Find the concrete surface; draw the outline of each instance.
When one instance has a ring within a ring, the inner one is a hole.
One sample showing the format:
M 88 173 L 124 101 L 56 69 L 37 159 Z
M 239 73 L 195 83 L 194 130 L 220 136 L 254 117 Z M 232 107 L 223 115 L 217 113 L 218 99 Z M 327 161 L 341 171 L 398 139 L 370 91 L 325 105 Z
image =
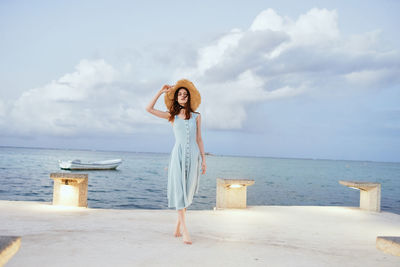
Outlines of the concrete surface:
M 117 210 L 74 208 L 63 208 L 40 202 L 0 201 L 0 234 L 22 236 L 23 241 L 20 249 L 8 263 L 6 267 L 21 266 L 189 266 L 400 266 L 400 257 L 384 253 L 376 248 L 376 236 L 400 236 L 400 215 L 386 212 L 371 212 L 352 207 L 296 206 L 251 206 L 246 209 L 187 211 L 187 223 L 193 241 L 193 245 L 185 245 L 180 238 L 172 237 L 177 216 L 175 210 Z

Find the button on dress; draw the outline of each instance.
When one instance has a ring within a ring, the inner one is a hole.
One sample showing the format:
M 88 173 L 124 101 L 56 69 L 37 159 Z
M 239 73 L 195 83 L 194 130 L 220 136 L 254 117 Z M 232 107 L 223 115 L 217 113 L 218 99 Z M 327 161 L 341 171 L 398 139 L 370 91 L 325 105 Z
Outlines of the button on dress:
M 200 153 L 198 145 L 196 141 L 196 134 L 197 128 L 196 119 L 198 114 L 192 112 L 190 119 L 186 120 L 182 119 L 176 115 L 175 116 L 173 124 L 173 130 L 175 138 L 175 144 L 171 152 L 168 170 L 168 185 L 167 189 L 168 207 L 177 209 L 182 209 L 188 207 L 192 202 L 194 194 L 198 194 L 200 173 Z

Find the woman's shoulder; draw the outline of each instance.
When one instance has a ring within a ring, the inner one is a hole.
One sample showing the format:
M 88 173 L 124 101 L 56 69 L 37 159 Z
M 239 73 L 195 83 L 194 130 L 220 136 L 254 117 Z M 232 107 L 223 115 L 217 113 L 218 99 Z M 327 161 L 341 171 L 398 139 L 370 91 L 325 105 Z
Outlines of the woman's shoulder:
M 200 115 L 200 113 L 198 112 L 192 112 L 192 117 L 197 120 L 197 119 Z

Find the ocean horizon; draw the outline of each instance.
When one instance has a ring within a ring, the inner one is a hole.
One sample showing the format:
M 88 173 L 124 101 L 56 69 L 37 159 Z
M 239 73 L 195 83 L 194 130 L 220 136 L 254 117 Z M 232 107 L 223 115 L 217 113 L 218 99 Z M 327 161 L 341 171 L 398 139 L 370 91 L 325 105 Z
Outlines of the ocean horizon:
M 313 160 L 320 160 L 343 161 L 367 162 L 386 163 L 400 163 L 400 161 L 385 161 L 373 160 L 351 159 L 342 159 L 324 158 L 298 157 L 294 157 L 272 156 L 250 155 L 232 154 L 222 154 L 210 152 L 205 152 L 206 154 L 210 154 L 210 156 L 231 157 L 257 158 L 285 159 Z M 33 149 L 56 150 L 77 151 L 81 151 L 104 152 L 110 152 L 133 153 L 156 154 L 165 154 L 169 156 L 170 152 L 166 152 L 144 151 L 122 150 L 106 150 L 100 149 L 66 148 L 42 147 L 37 147 L 15 146 L 1 146 L 0 144 L 0 148 L 10 148 Z
M 400 214 L 400 163 L 357 160 L 291 158 L 231 155 L 211 154 L 207 156 L 207 173 L 201 176 L 199 192 L 189 209 L 211 209 L 215 206 L 216 178 L 242 178 L 255 180 L 255 184 L 248 187 L 247 205 L 346 206 L 359 206 L 359 191 L 348 188 L 339 184 L 340 180 L 378 182 L 382 184 L 381 210 Z M 167 209 L 167 171 L 170 153 L 97 150 L 0 146 L 0 200 L 52 201 L 53 183 L 49 176 L 52 172 L 72 172 L 61 170 L 58 165 L 58 160 L 67 160 L 80 159 L 84 161 L 92 161 L 119 158 L 123 158 L 123 162 L 116 170 L 100 171 L 71 171 L 75 173 L 89 173 L 88 200 L 88 207 L 93 208 L 130 209 Z

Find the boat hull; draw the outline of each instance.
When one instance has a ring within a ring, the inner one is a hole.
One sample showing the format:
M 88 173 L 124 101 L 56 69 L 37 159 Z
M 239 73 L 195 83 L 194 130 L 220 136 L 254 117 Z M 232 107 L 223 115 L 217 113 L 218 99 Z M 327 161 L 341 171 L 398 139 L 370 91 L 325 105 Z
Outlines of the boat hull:
M 59 167 L 63 170 L 115 170 L 122 162 L 122 160 L 118 159 L 116 160 L 110 160 L 94 162 L 82 163 L 81 162 L 77 160 L 71 161 L 59 161 Z

